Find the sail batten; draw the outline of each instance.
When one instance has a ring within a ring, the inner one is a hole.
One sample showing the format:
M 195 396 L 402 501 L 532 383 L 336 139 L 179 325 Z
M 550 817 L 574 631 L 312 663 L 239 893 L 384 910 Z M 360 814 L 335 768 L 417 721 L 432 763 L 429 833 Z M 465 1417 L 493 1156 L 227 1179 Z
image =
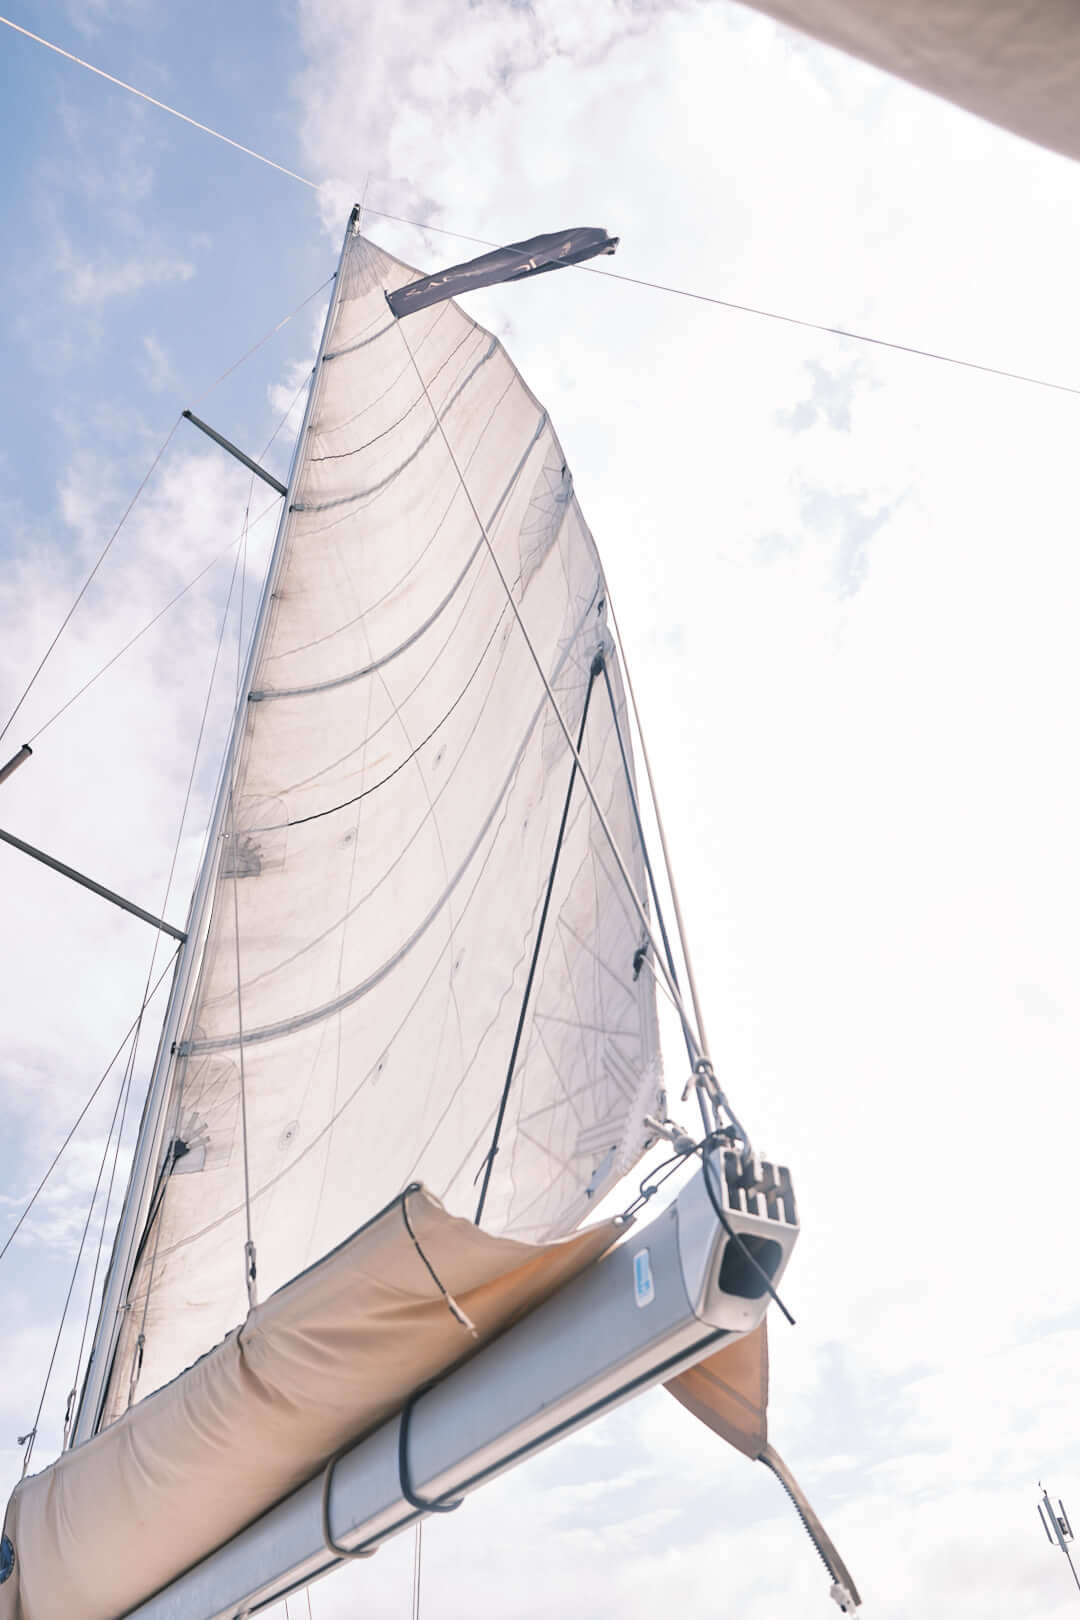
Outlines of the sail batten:
M 645 1148 L 645 1116 L 663 1109 L 654 984 L 634 969 L 642 938 L 643 858 L 614 721 L 627 725 L 600 564 L 551 421 L 494 338 L 450 302 L 409 315 L 409 336 L 385 317 L 385 290 L 416 274 L 355 233 L 348 237 L 293 479 L 280 559 L 250 680 L 215 863 L 201 968 L 187 995 L 171 1063 L 164 1145 L 180 1142 L 127 1295 L 104 1417 L 110 1421 L 212 1346 L 244 1315 L 245 1159 L 250 1173 L 250 1216 L 262 1296 L 319 1259 L 411 1180 L 423 1180 L 454 1212 L 469 1215 L 500 1118 L 483 1225 L 534 1242 L 572 1231 Z M 562 728 L 578 726 L 596 659 L 608 661 L 616 704 L 592 705 L 579 752 L 589 782 L 574 787 L 556 872 L 551 869 L 573 755 Z M 498 1112 L 547 885 L 552 901 L 502 1119 Z M 628 896 L 600 817 L 613 835 L 637 895 Z

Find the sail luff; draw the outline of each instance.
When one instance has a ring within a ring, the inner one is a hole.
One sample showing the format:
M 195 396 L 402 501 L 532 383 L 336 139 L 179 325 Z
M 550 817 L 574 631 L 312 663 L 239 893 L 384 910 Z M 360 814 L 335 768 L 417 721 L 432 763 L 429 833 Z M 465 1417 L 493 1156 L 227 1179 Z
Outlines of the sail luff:
M 357 223 L 358 209 L 354 208 L 349 218 L 308 391 L 303 419 L 297 436 L 272 553 L 265 576 L 228 745 L 223 758 L 200 869 L 189 910 L 185 943 L 181 948 L 136 1143 L 130 1177 L 118 1224 L 78 1411 L 70 1442 L 72 1447 L 91 1437 L 97 1428 L 120 1329 L 122 1314 L 158 1178 L 164 1131 L 169 1109 L 172 1047 L 199 967 L 221 836 L 229 806 L 231 786 L 244 736 L 248 695 L 265 637 L 275 583 L 283 560 L 293 487 L 302 463 L 302 449 L 308 429 L 319 373 L 340 294 L 341 271 L 349 238 Z

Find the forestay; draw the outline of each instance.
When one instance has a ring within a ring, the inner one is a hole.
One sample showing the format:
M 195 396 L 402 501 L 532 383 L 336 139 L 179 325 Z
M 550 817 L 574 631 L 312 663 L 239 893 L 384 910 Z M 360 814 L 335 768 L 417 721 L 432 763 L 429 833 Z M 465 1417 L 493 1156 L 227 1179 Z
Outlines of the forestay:
M 172 1060 L 163 1164 L 149 1228 L 142 1237 L 105 1404 L 106 1423 L 203 1353 L 245 1316 L 244 1095 L 252 1229 L 261 1298 L 329 1251 L 412 1180 L 425 1182 L 455 1214 L 472 1216 L 506 1073 L 573 762 L 473 512 L 479 513 L 570 729 L 576 737 L 597 655 L 606 658 L 625 737 L 625 702 L 606 621 L 602 571 L 552 424 L 495 339 L 449 302 L 395 321 L 384 294 L 417 275 L 352 231 L 298 461 L 265 635 L 257 658 L 214 881 L 205 950 Z M 580 779 L 574 793 L 483 1223 L 490 1231 L 536 1241 L 571 1231 L 645 1147 L 644 1116 L 662 1107 L 654 989 L 642 962 L 642 928 Z M 645 894 L 643 866 L 611 708 L 602 679 L 594 687 L 580 754 L 640 896 Z

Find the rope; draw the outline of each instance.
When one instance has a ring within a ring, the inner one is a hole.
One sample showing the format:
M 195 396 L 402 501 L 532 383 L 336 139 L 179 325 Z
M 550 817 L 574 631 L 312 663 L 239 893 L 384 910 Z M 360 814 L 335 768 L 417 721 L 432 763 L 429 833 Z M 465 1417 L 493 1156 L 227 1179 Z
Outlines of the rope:
M 774 1287 L 771 1278 L 730 1223 L 712 1183 L 713 1167 L 709 1156 L 713 1138 L 707 1137 L 695 1149 L 702 1161 L 706 1191 L 715 1214 L 726 1234 L 761 1278 L 766 1291 L 790 1325 L 795 1326 L 795 1319 L 783 1302 Z
M 119 1046 L 80 1111 L 20 1215 L 0 1250 L 0 1261 L 8 1250 L 75 1134 L 128 1043 L 149 1002 L 157 992 L 173 964 L 178 951 L 173 956 L 163 969 L 139 1013 L 126 1032 Z
M 420 1610 L 421 1565 L 422 1553 L 422 1519 L 418 1519 L 415 1526 L 412 1591 L 411 1620 L 419 1620 Z
M 198 584 L 213 567 L 225 557 L 234 546 L 244 542 L 246 559 L 247 511 L 239 537 L 218 553 L 114 654 L 47 720 L 32 735 L 29 741 L 34 742 L 48 729 L 174 606 Z M 220 383 L 296 313 L 302 303 L 225 372 L 196 403 L 213 391 Z M 308 381 L 305 377 L 260 455 L 260 461 L 264 458 L 287 421 Z M 257 515 L 250 527 L 256 527 L 276 505 L 281 497 L 275 496 Z M 303 302 L 308 303 L 333 280 L 332 276 Z
M 407 1206 L 407 1199 L 410 1193 L 418 1189 L 418 1184 L 413 1183 L 401 1194 L 401 1210 L 404 1223 L 418 1255 L 423 1263 L 436 1287 L 443 1296 L 452 1315 L 474 1338 L 478 1337 L 476 1326 L 460 1306 L 438 1276 L 418 1240 L 409 1217 Z
M 412 1412 L 417 1401 L 431 1386 L 425 1385 L 410 1396 L 401 1411 L 398 1429 L 398 1460 L 399 1486 L 404 1500 L 419 1513 L 448 1513 L 457 1510 L 463 1503 L 464 1497 L 424 1498 L 417 1493 L 412 1483 L 408 1459 L 408 1441 Z
M 201 395 L 197 396 L 193 403 L 197 405 L 203 402 L 225 380 L 279 331 L 334 281 L 333 272 L 328 278 L 260 338 L 219 376 Z M 300 387 L 306 387 L 307 378 Z
M 348 1548 L 337 1542 L 332 1533 L 330 1522 L 330 1496 L 334 1471 L 338 1462 L 353 1447 L 351 1443 L 330 1458 L 323 1472 L 320 1503 L 320 1516 L 323 1541 L 327 1550 L 339 1558 L 345 1559 L 368 1558 L 374 1556 L 377 1549 L 368 1547 Z
M 526 626 L 508 580 L 500 564 L 486 526 L 480 514 L 451 445 L 441 418 L 435 407 L 404 330 L 404 322 L 398 321 L 397 326 L 451 462 L 479 529 L 483 540 L 565 740 L 579 768 L 583 782 L 631 902 L 643 927 L 646 936 L 656 952 L 656 944 L 649 921 L 585 766 L 579 754 L 538 653 Z M 677 985 L 671 982 L 666 965 L 660 961 L 680 1018 L 688 1044 L 700 1054 L 701 1050 L 697 1036 L 689 1022 Z
M 245 1278 L 249 1309 L 254 1309 L 257 1304 L 256 1275 L 257 1269 L 252 1227 L 250 1169 L 242 1001 L 242 984 L 239 909 L 239 884 L 238 849 L 236 836 L 235 777 L 229 791 L 230 842 L 233 868 L 232 881 L 238 1039 L 239 1090 L 242 1144 L 242 1158 L 246 1239 L 244 1248 Z M 243 559 L 240 569 L 240 591 L 238 618 L 235 704 L 239 707 L 243 677 L 243 627 L 246 574 L 248 506 L 246 507 L 243 534 Z M 249 503 L 254 484 L 253 477 L 249 489 Z
M 0 22 L 22 35 L 155 107 L 308 187 L 318 190 L 316 183 L 200 122 L 43 38 L 5 17 L 0 17 Z
M 230 582 L 209 677 L 175 844 L 166 897 L 171 884 L 191 797 L 231 607 L 242 550 L 237 545 Z M 139 1367 L 160 1238 L 160 1226 L 154 1241 L 137 1343 L 138 1347 L 129 1382 L 128 1405 L 132 1400 Z M 132 1269 L 132 1277 L 158 1212 L 152 1199 L 150 1215 L 143 1234 Z M 160 1203 L 164 1201 L 167 1183 L 162 1182 Z M 183 1089 L 181 1084 L 177 1107 L 182 1103 Z M 171 1172 L 172 1163 L 166 1158 L 165 1163 Z
M 186 595 L 221 561 L 241 542 L 239 536 L 206 563 L 203 568 L 150 619 L 80 687 L 66 701 L 63 705 L 32 734 L 31 742 L 35 741 L 48 729 L 174 606 Z M 280 497 L 275 497 L 262 511 L 256 519 L 256 525 L 270 511 Z
M 572 765 L 529 968 L 518 1017 L 504 1084 L 497 1112 L 491 1144 L 482 1166 L 483 1180 L 473 1224 L 479 1226 L 491 1179 L 520 1046 L 565 834 L 593 688 L 601 668 L 607 677 L 602 655 L 598 655 L 591 667 L 577 739 L 577 748 Z
M 607 579 L 605 574 L 604 585 L 613 629 L 621 655 L 622 670 L 637 732 L 639 750 L 644 768 L 661 848 L 661 852 L 693 1008 L 703 1047 L 708 1051 L 708 1044 L 701 1005 L 688 942 L 686 929 L 676 884 L 663 820 L 657 796 L 651 761 L 645 741 L 641 718 L 621 630 Z
M 115 528 L 111 534 L 0 732 L 1 742 L 15 719 L 48 660 L 162 458 L 180 422 L 178 417 L 158 451 Z M 190 590 L 225 553 L 222 552 L 152 619 L 33 734 L 31 740 L 35 740 L 57 720 L 73 702 L 87 690 L 166 612 Z M 335 279 L 332 274 L 222 373 L 194 402 L 200 404 L 234 371 L 279 331 Z M 261 454 L 265 456 L 290 415 L 300 393 L 307 384 L 306 378 Z M 259 522 L 274 503 L 270 503 L 255 521 Z M 0 23 L 18 27 L 1 16 Z M 23 34 L 29 31 L 18 28 Z
M 123 1104 L 121 1109 L 119 1129 L 116 1134 L 104 1208 L 99 1229 L 93 1269 L 88 1290 L 73 1378 L 64 1419 L 63 1448 L 67 1449 L 78 1390 L 83 1357 L 92 1314 L 97 1280 L 104 1244 L 130 1096 L 143 1017 L 140 1013 L 131 1045 L 122 1086 Z
M 43 1384 L 32 1428 L 18 1440 L 25 1445 L 21 1477 L 26 1477 L 37 1436 L 42 1413 L 58 1352 L 98 1194 L 125 1090 L 123 1082 L 118 1093 L 82 1233 Z
M 174 435 L 182 418 L 178 416 L 158 450 L 114 529 L 110 535 L 63 620 L 46 649 L 4 725 L 0 732 L 1 742 L 19 712 L 29 693 L 113 545 L 138 499 L 155 471 Z M 7 20 L 0 17 L 0 22 Z
M 756 316 L 851 341 L 856 341 L 1080 397 L 1079 387 L 970 360 L 754 306 L 669 284 L 581 264 L 566 267 L 650 290 Z M 116 86 L 312 190 L 320 191 L 320 184 L 174 108 L 6 18 L 0 16 L 0 23 Z M 364 211 L 380 219 L 492 249 L 506 244 L 366 206 Z
M 623 738 L 611 679 L 605 662 L 603 673 L 628 794 L 641 848 L 647 879 L 652 896 L 670 975 L 677 986 L 678 977 L 642 823 L 634 779 Z M 700 1032 L 703 1026 L 699 1008 L 695 1004 L 695 1014 Z M 696 1058 L 687 1042 L 688 1055 L 692 1067 Z

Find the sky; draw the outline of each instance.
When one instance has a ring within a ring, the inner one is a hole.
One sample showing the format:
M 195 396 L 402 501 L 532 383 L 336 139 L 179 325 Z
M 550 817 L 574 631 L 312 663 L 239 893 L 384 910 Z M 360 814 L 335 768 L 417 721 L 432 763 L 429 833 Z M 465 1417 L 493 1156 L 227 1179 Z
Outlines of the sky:
M 757 1142 L 793 1168 L 804 1228 L 783 1289 L 798 1326 L 772 1325 L 771 1433 L 850 1565 L 872 1619 L 1065 1620 L 1077 1593 L 1034 1519 L 1038 1478 L 1080 1509 L 1080 1422 L 1072 1396 L 1080 1342 L 1074 1246 L 1078 905 L 1076 396 L 857 343 L 580 271 L 469 296 L 553 415 L 606 566 L 644 721 L 717 1070 Z M 406 9 L 331 0 L 170 7 L 153 0 L 10 1 L 5 15 L 316 182 L 307 188 L 0 28 L 0 205 L 7 225 L 0 324 L 0 708 L 6 716 L 185 405 L 283 473 L 348 208 L 357 199 L 430 228 L 367 219 L 376 240 L 426 270 L 471 252 L 451 231 L 502 242 L 570 224 L 605 225 L 622 243 L 601 268 L 1080 387 L 1079 168 L 730 3 L 416 1 Z M 182 923 L 273 510 L 242 471 L 181 423 L 3 745 L 34 737 L 34 758 L 0 789 L 0 825 Z M 817 1559 L 771 1475 L 728 1451 L 663 1392 L 652 1392 L 508 1475 L 424 1530 L 422 1608 L 425 1615 L 770 1616 L 835 1615 Z M 14 1221 L 168 956 L 143 926 L 4 849 L 1 1235 Z M 113 1107 L 120 1074 L 107 1083 L 40 1204 L 3 1260 L 0 1486 L 16 1481 Z M 314 1616 L 409 1613 L 412 1540 L 312 1589 Z M 85 1308 L 84 1269 L 46 1402 L 34 1467 L 56 1451 Z M 208 563 L 200 582 L 54 723 L 55 711 Z M 124 1131 L 130 1145 L 154 1032 L 141 1044 Z M 294 316 L 218 385 L 214 382 L 293 310 Z M 204 707 L 204 745 L 179 825 Z

